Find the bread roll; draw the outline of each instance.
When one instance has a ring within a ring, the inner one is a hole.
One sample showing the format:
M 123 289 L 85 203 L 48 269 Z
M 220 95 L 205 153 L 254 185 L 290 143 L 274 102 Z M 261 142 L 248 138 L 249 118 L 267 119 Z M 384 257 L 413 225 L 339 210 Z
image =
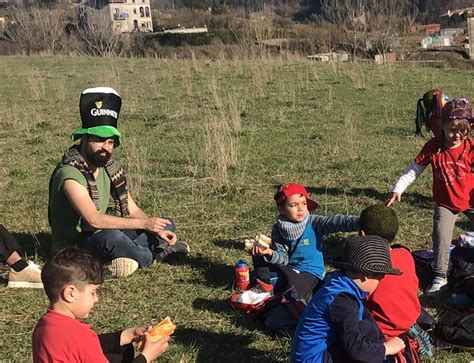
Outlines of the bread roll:
M 152 329 L 149 333 L 151 340 L 151 341 L 155 342 L 167 336 L 169 336 L 173 334 L 176 328 L 176 325 L 172 323 L 170 317 L 168 317 L 168 316 L 164 319 Z
M 257 245 L 260 247 L 265 249 L 270 248 L 271 242 L 271 238 L 268 237 L 262 234 L 260 234 L 257 239 Z
M 161 339 L 173 334 L 176 328 L 176 325 L 172 323 L 170 318 L 168 315 L 167 317 L 160 322 L 160 323 L 153 327 L 151 331 L 149 331 L 150 341 L 155 342 Z M 138 343 L 138 348 L 140 352 L 144 350 L 145 342 L 144 336 Z

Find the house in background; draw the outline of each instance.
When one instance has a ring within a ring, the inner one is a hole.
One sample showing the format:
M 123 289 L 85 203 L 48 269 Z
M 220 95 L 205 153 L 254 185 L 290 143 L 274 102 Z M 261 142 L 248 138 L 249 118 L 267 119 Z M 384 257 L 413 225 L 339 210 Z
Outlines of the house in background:
M 113 29 L 117 32 L 125 33 L 138 32 L 153 32 L 153 28 L 151 15 L 150 0 L 89 0 L 81 5 L 98 10 L 100 10 L 107 20 L 110 19 L 113 24 Z
M 408 31 L 411 33 L 423 33 L 433 35 L 440 32 L 441 28 L 440 24 L 436 23 L 432 23 L 434 24 L 430 24 L 422 25 L 420 24 L 411 26 Z
M 450 10 L 440 16 L 440 22 L 442 28 L 462 28 L 466 29 L 467 25 L 467 19 L 474 16 L 474 7 L 468 7 L 460 9 Z

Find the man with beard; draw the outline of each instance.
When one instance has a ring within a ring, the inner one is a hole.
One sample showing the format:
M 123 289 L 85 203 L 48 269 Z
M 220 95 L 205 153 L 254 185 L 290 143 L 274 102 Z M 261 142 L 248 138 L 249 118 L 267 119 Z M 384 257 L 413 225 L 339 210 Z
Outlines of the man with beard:
M 116 127 L 121 106 L 121 96 L 113 89 L 106 86 L 83 90 L 80 100 L 80 111 L 82 127 L 72 133 L 71 138 L 81 142 L 70 147 L 64 154 L 61 161 L 52 174 L 49 185 L 49 198 L 48 215 L 52 233 L 52 251 L 68 246 L 75 245 L 93 252 L 106 265 L 109 273 L 116 276 L 126 276 L 132 273 L 139 267 L 149 267 L 154 260 L 161 261 L 173 253 L 188 254 L 189 246 L 185 243 L 177 240 L 174 223 L 168 218 L 150 217 L 138 207 L 128 190 L 127 181 L 124 171 L 111 156 L 114 148 L 120 146 L 121 134 Z M 106 214 L 110 199 L 114 202 L 114 215 Z

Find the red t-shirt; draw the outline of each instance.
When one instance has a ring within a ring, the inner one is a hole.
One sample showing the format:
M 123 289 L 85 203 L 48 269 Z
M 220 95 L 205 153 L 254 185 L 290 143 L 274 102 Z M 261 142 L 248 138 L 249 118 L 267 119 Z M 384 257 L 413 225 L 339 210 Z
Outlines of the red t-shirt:
M 91 328 L 88 324 L 84 324 L 77 320 L 48 309 L 46 313 L 38 322 L 33 333 L 33 360 L 35 363 L 40 362 L 62 362 L 67 363 L 84 362 L 105 363 L 109 361 L 103 354 L 97 334 Z
M 471 140 L 468 138 L 462 142 L 460 146 L 453 148 L 446 148 L 443 144 L 440 136 L 431 140 L 425 144 L 415 160 L 415 164 L 426 166 L 431 163 L 433 175 L 433 199 L 437 204 L 446 208 L 456 213 L 464 211 L 474 205 L 474 173 L 471 172 L 471 167 L 474 162 L 474 151 Z
M 365 304 L 367 308 L 374 318 L 377 324 L 387 339 L 394 337 L 406 332 L 416 321 L 420 314 L 420 303 L 418 297 L 418 279 L 416 275 L 414 260 L 409 251 L 404 248 L 395 248 L 391 250 L 391 257 L 392 265 L 400 270 L 403 274 L 398 276 L 392 275 L 386 275 L 380 282 L 376 290 L 370 295 L 366 297 Z

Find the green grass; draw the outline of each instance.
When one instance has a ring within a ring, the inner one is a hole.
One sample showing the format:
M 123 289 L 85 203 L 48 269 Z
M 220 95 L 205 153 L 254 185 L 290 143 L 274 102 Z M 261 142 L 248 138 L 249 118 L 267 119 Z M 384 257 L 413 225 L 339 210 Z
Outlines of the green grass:
M 362 64 L 325 64 L 308 62 L 302 59 L 269 59 L 213 62 L 147 59 L 111 59 L 52 57 L 1 57 L 0 62 L 0 187 L 1 193 L 0 220 L 40 262 L 51 238 L 46 212 L 48 179 L 63 150 L 70 146 L 69 133 L 80 125 L 78 106 L 80 92 L 87 87 L 105 85 L 115 87 L 124 98 L 119 127 L 124 135 L 122 146 L 113 153 L 129 172 L 132 191 L 141 206 L 150 214 L 173 217 L 177 223 L 180 238 L 192 246 L 192 256 L 142 270 L 124 279 L 108 279 L 101 289 L 100 298 L 89 321 L 98 333 L 157 321 L 169 314 L 179 327 L 162 361 L 204 362 L 239 361 L 288 361 L 290 345 L 289 337 L 272 337 L 259 330 L 256 323 L 234 312 L 228 304 L 235 260 L 245 257 L 242 240 L 258 233 L 268 233 L 276 216 L 272 197 L 279 182 L 294 181 L 306 185 L 321 205 L 319 213 L 359 213 L 365 206 L 386 200 L 390 187 L 407 163 L 413 159 L 425 141 L 414 137 L 414 113 L 417 98 L 428 89 L 441 86 L 451 96 L 472 95 L 473 72 L 423 68 L 410 65 L 377 66 Z M 0 289 L 0 360 L 27 361 L 31 359 L 31 331 L 48 303 L 42 290 L 7 290 L 5 274 Z M 431 243 L 431 173 L 427 170 L 394 207 L 401 222 L 398 241 L 414 249 L 430 247 Z M 214 127 L 224 128 L 229 120 L 239 121 L 223 140 L 218 135 L 204 136 L 211 119 Z M 469 361 L 466 353 L 441 352 L 434 361 Z M 233 161 L 216 162 L 221 144 L 237 153 Z M 327 236 L 330 257 L 336 253 L 340 236 Z M 468 226 L 462 218 L 454 235 Z M 433 313 L 437 306 L 428 301 Z M 35 240 L 42 244 L 35 249 Z

